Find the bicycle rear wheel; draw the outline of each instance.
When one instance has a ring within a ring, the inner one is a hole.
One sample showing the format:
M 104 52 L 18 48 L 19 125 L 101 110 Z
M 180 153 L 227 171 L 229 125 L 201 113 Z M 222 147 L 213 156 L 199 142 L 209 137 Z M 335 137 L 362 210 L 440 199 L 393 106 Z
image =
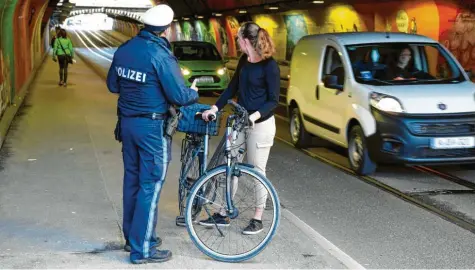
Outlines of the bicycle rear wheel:
M 203 226 L 193 221 L 194 214 L 191 207 L 197 202 L 201 206 L 201 210 L 197 217 L 201 220 L 212 218 L 214 213 L 220 212 L 220 208 L 226 210 L 225 188 L 226 184 L 226 165 L 220 166 L 208 172 L 204 178 L 199 179 L 190 192 L 185 213 L 187 230 L 193 242 L 206 255 L 218 261 L 231 262 L 240 262 L 253 258 L 266 248 L 275 234 L 280 220 L 280 205 L 277 193 L 268 179 L 250 167 L 243 164 L 237 164 L 234 171 L 238 181 L 231 181 L 234 192 L 233 203 L 238 214 L 229 220 L 229 225 L 221 226 L 216 222 L 211 226 Z M 257 206 L 265 206 L 262 219 L 263 229 L 259 234 L 245 235 L 243 230 L 254 215 L 254 211 Z M 257 194 L 263 192 L 257 188 L 262 188 L 264 192 L 269 198 L 270 207 L 266 207 L 265 198 L 258 198 Z

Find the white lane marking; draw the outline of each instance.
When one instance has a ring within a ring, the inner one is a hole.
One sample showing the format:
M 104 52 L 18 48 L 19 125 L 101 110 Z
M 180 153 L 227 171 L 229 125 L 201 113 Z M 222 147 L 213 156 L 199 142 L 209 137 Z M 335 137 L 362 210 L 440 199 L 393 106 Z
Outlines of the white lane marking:
M 89 30 L 87 30 L 88 33 L 93 36 L 109 48 L 112 49 L 114 48 L 110 46 L 112 44 L 106 39 L 104 39 L 98 35 L 94 32 Z
M 76 30 L 73 31 L 77 34 L 76 35 L 87 49 L 92 53 L 99 57 L 104 59 L 110 62 L 112 62 L 112 60 L 101 55 L 92 50 L 84 41 L 81 37 L 77 32 Z
M 86 34 L 85 35 L 82 31 L 80 31 L 76 33 L 79 33 L 85 37 L 83 38 L 86 38 L 97 50 L 101 52 L 105 55 L 110 56 L 112 59 L 113 55 L 108 53 L 97 46 L 96 45 L 95 43 L 88 38 Z

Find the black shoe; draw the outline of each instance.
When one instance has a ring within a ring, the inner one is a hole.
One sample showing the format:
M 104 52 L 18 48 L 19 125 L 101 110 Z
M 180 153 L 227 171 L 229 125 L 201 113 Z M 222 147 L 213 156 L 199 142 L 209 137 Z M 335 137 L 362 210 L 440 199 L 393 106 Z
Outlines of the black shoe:
M 263 226 L 262 221 L 254 219 L 251 219 L 251 220 L 248 226 L 244 229 L 242 233 L 245 235 L 255 235 L 259 233 L 263 230 Z
M 132 263 L 135 264 L 157 263 L 165 262 L 171 259 L 172 255 L 172 252 L 168 250 L 157 250 L 157 251 L 155 254 L 148 258 L 136 260 L 131 260 Z
M 124 251 L 129 252 L 131 252 L 131 247 L 129 241 L 127 240 L 125 245 L 124 247 Z M 159 236 L 157 239 L 157 244 L 153 247 L 156 248 L 160 247 L 162 243 L 162 240 Z
M 186 223 L 185 218 L 184 216 L 177 216 L 176 219 L 176 224 L 177 226 L 186 227 Z M 196 223 L 196 217 L 191 220 L 193 221 L 191 222 Z
M 221 226 L 226 227 L 230 225 L 230 221 L 229 217 L 225 216 L 220 215 L 222 214 L 216 213 L 212 215 L 213 216 L 205 220 L 200 221 L 199 224 L 203 226 L 212 227 L 210 226 L 215 226 L 215 222 L 217 226 Z

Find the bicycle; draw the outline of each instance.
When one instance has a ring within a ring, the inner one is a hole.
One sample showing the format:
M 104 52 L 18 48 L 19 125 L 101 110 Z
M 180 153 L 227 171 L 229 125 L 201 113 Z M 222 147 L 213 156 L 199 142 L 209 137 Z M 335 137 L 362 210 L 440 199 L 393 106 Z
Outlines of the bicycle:
M 239 136 L 244 136 L 250 127 L 248 111 L 230 99 L 228 103 L 234 107 L 235 113 L 228 117 L 226 123 L 226 131 L 209 164 L 207 164 L 208 148 L 208 142 L 210 135 L 217 136 L 221 112 L 210 122 L 203 121 L 203 128 L 199 131 L 183 128 L 178 130 L 186 133 L 182 146 L 182 170 L 180 176 L 179 201 L 180 215 L 184 214 L 185 224 L 190 237 L 199 250 L 215 260 L 227 262 L 239 262 L 250 259 L 258 255 L 269 244 L 276 232 L 280 219 L 280 204 L 276 190 L 265 176 L 251 165 L 243 163 L 238 160 L 244 153 L 244 149 L 237 143 Z M 255 209 L 259 205 L 264 205 L 264 216 L 269 216 L 268 212 L 272 211 L 270 222 L 262 223 L 271 225 L 267 229 L 263 229 L 261 233 L 253 235 L 246 235 L 242 234 L 243 223 L 238 223 L 242 219 L 246 223 L 251 219 L 245 215 L 246 211 Z M 231 242 L 231 237 L 242 236 L 241 242 L 254 244 L 260 238 L 260 242 L 248 249 L 233 249 L 229 247 L 227 252 L 217 250 L 229 238 L 229 244 L 237 244 L 240 240 Z M 240 201 L 237 193 L 250 185 L 243 181 L 244 175 L 253 179 L 250 184 L 254 184 L 254 192 L 256 196 L 260 193 L 255 187 L 264 188 L 264 197 L 244 196 Z M 226 214 L 230 221 L 229 226 L 222 228 L 213 218 L 212 207 Z M 245 199 L 250 197 L 262 203 L 252 206 L 241 207 L 240 203 Z M 214 226 L 203 226 L 196 221 L 200 219 L 212 218 Z M 188 177 L 193 162 L 198 164 L 197 174 L 192 177 Z M 231 231 L 231 222 L 237 223 L 237 231 Z M 202 232 L 210 234 L 205 241 L 200 236 Z M 214 236 L 216 239 L 210 244 L 204 243 Z M 267 207 L 265 198 L 270 198 L 270 207 Z M 213 246 L 218 239 L 221 239 L 220 244 Z M 225 164 L 218 164 L 223 158 Z M 186 199 L 186 204 L 183 208 L 183 199 Z M 199 231 L 194 225 L 203 229 Z M 224 196 L 219 196 L 221 191 Z M 197 117 L 201 117 L 198 111 Z M 246 141 L 241 137 L 240 141 Z

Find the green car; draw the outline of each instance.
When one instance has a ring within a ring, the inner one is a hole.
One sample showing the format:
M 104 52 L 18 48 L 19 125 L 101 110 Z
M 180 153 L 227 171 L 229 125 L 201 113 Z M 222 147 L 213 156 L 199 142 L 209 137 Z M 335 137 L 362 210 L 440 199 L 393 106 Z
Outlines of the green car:
M 230 80 L 229 73 L 225 66 L 228 61 L 224 61 L 220 54 L 214 45 L 208 42 L 190 41 L 179 41 L 171 43 L 173 52 L 175 56 L 178 60 L 187 86 L 190 87 L 195 79 L 197 80 L 197 86 L 200 92 L 209 91 L 221 91 L 227 88 Z

